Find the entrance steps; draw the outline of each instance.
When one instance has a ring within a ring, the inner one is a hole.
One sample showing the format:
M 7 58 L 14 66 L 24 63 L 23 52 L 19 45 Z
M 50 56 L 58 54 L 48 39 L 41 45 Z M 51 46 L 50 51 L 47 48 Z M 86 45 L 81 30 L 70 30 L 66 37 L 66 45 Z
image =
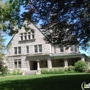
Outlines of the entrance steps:
M 22 74 L 23 75 L 35 75 L 36 74 L 36 70 L 31 70 L 33 71 L 27 71 Z

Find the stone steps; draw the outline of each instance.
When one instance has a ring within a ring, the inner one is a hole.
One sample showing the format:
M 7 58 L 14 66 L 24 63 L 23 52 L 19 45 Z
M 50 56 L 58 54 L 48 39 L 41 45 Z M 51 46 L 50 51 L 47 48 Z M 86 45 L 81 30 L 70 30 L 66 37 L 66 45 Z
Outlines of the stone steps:
M 35 75 L 36 73 L 36 71 L 27 71 L 22 74 L 23 75 Z

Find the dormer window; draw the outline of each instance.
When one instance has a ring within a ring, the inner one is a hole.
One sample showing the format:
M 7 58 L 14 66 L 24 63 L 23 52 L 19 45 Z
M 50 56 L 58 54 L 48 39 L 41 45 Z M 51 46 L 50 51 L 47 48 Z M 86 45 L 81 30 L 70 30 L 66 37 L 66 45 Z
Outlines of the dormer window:
M 32 39 L 36 38 L 35 37 L 34 35 L 34 31 L 32 31 Z
M 27 40 L 27 33 L 24 33 L 24 39 Z
M 23 33 L 21 33 L 21 40 L 23 40 Z
M 28 32 L 28 38 L 30 41 L 31 37 L 30 32 Z
M 35 34 L 34 30 L 32 30 L 28 32 L 20 33 L 20 39 L 21 41 L 26 40 L 31 40 L 35 39 Z

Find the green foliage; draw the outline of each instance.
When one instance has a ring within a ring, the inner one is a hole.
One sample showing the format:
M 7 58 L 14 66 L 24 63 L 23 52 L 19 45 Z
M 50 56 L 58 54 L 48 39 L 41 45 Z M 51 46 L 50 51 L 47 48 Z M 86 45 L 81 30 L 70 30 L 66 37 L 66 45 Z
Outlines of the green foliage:
M 44 74 L 61 74 L 65 73 L 65 70 L 62 68 L 54 68 L 50 69 L 41 69 L 41 73 Z
M 88 64 L 87 66 L 86 62 L 79 60 L 79 61 L 75 63 L 75 71 L 80 72 L 86 72 L 88 69 Z
M 65 67 L 65 71 L 68 73 L 74 73 L 75 71 L 75 67 L 74 66 L 70 66 L 66 68 Z
M 7 75 L 8 70 L 6 66 L 2 66 L 1 69 L 2 75 Z
M 12 73 L 10 74 L 15 75 L 22 75 L 22 73 L 20 69 L 14 69 Z

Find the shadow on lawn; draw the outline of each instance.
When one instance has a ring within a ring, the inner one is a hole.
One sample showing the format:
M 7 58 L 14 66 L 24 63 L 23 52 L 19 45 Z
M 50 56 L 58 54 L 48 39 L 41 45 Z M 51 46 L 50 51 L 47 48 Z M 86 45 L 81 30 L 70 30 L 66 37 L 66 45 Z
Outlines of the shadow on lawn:
M 64 75 L 60 76 L 62 75 L 58 76 L 45 77 L 41 78 L 43 77 L 35 79 L 21 80 L 7 81 L 0 82 L 0 90 L 81 90 L 81 83 L 84 81 L 86 81 L 86 83 L 90 83 L 90 74 L 84 74 L 86 75 L 82 74 L 84 75 Z

